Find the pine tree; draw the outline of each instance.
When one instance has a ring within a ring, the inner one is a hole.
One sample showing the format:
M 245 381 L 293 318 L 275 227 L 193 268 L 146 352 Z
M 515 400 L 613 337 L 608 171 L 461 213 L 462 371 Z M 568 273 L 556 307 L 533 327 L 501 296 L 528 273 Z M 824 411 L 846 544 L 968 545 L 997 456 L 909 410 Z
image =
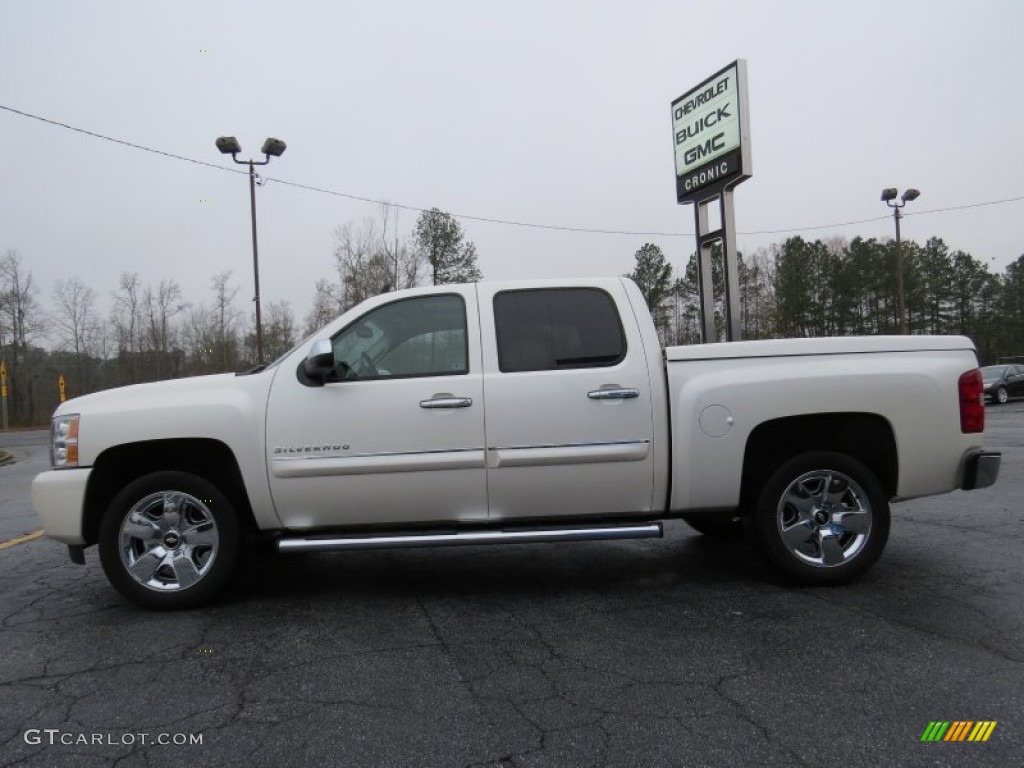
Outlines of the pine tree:
M 413 237 L 416 249 L 431 266 L 433 285 L 476 282 L 483 278 L 478 266 L 476 247 L 472 242 L 467 241 L 460 225 L 454 217 L 436 208 L 422 212 L 418 220 Z

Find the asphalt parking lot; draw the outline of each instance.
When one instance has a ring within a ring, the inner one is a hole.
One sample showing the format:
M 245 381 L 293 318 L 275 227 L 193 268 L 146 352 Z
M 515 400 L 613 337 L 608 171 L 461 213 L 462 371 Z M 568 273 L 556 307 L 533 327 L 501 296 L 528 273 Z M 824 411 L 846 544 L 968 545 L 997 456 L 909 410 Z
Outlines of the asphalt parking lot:
M 745 546 L 708 542 L 679 523 L 669 523 L 663 540 L 255 558 L 225 599 L 206 609 L 182 613 L 152 613 L 128 605 L 106 582 L 93 549 L 84 568 L 69 563 L 64 547 L 40 537 L 0 548 L 0 766 L 711 766 L 1017 766 L 1024 751 L 1024 557 L 1024 403 L 989 409 L 988 447 L 1004 451 L 1000 482 L 992 488 L 896 505 L 889 547 L 878 566 L 852 587 L 797 590 L 773 579 Z M 0 469 L 0 541 L 39 528 L 28 506 L 28 482 L 46 463 L 45 433 L 29 434 L 8 446 L 22 461 Z M 986 743 L 921 743 L 922 732 L 932 720 L 998 722 Z

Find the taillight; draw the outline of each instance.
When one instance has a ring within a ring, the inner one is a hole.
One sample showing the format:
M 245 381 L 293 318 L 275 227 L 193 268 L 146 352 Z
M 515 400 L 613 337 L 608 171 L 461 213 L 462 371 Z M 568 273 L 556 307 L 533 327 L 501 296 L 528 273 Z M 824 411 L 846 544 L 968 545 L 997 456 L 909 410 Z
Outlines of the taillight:
M 985 421 L 984 390 L 983 378 L 980 370 L 976 369 L 964 373 L 960 376 L 958 384 L 961 429 L 962 433 L 980 433 L 984 431 Z

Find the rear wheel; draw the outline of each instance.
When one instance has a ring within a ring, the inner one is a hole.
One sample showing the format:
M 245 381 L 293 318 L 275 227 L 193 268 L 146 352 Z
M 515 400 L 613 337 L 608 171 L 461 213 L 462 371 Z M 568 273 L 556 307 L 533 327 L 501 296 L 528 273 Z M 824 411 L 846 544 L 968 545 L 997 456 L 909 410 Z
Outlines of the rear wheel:
M 886 544 L 890 525 L 889 504 L 875 475 L 857 460 L 843 454 L 822 451 L 806 453 L 791 459 L 775 470 L 761 489 L 753 515 L 752 526 L 758 548 L 770 565 L 785 575 L 807 585 L 828 585 L 848 582 L 866 572 L 880 556 Z
M 153 608 L 188 608 L 209 601 L 223 588 L 235 569 L 240 547 L 240 529 L 238 519 L 229 498 L 205 478 L 186 472 L 164 471 L 145 475 L 126 486 L 109 505 L 99 530 L 100 559 L 109 581 L 122 595 L 143 606 Z

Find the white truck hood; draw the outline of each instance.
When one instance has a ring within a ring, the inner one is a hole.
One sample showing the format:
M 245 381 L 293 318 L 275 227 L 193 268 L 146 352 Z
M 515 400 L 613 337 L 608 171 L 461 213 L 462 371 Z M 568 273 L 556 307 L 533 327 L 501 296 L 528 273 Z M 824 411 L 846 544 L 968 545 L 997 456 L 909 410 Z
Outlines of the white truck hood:
M 89 466 L 103 450 L 114 445 L 153 440 L 181 438 L 204 438 L 218 440 L 230 446 L 251 446 L 259 455 L 264 437 L 266 407 L 269 389 L 278 368 L 248 375 L 221 374 L 132 385 L 94 393 L 67 401 L 58 408 L 55 415 L 80 414 L 79 455 L 82 466 Z
M 209 375 L 122 386 L 77 397 L 62 403 L 55 411 L 54 416 L 75 413 L 91 415 L 113 411 L 135 410 L 166 406 L 200 394 L 205 398 L 212 393 L 243 389 L 237 382 L 249 377 L 240 377 L 233 374 L 214 374 Z

